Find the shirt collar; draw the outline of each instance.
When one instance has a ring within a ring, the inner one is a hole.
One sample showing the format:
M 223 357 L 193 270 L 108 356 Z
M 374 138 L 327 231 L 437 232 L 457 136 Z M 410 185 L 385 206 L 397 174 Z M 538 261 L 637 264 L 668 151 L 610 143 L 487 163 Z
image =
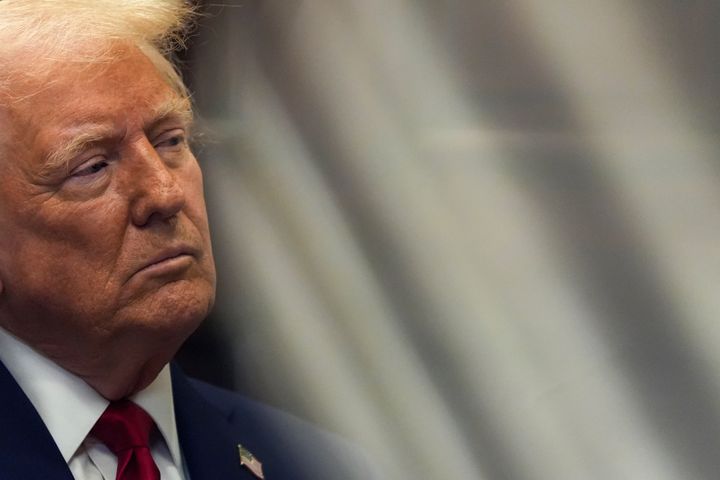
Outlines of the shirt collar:
M 0 327 L 0 359 L 14 377 L 41 417 L 66 462 L 71 459 L 110 402 L 100 395 L 79 377 L 65 370 Z M 179 468 L 182 463 L 175 419 L 170 370 L 167 364 L 155 380 L 145 389 L 132 396 L 131 400 L 141 406 L 154 420 L 165 440 L 174 462 Z
M 174 405 L 172 391 L 171 374 L 169 365 L 165 365 L 154 381 L 147 387 L 129 398 L 143 408 L 154 420 L 165 440 L 166 444 L 175 464 L 179 469 L 182 465 L 181 453 L 175 418 Z

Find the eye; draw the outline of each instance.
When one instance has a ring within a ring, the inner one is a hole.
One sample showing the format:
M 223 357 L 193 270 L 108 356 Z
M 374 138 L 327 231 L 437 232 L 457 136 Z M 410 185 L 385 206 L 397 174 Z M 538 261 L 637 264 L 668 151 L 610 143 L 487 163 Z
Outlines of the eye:
M 70 177 L 86 177 L 95 175 L 99 173 L 103 170 L 108 167 L 109 163 L 105 158 L 101 157 L 96 157 L 84 163 L 77 168 L 71 172 Z
M 186 136 L 184 130 L 180 129 L 175 129 L 160 135 L 155 141 L 153 146 L 157 149 L 166 149 L 174 151 L 184 147 L 186 143 Z

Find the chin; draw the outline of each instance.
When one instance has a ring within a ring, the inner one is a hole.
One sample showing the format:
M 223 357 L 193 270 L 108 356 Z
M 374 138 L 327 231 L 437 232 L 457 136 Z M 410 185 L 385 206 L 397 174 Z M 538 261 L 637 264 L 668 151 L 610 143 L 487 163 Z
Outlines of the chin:
M 184 324 L 192 329 L 188 335 L 194 331 L 209 313 L 213 305 L 215 296 L 214 286 L 206 284 L 196 285 L 197 282 L 181 281 L 167 286 L 158 294 L 159 298 L 154 303 L 155 307 L 154 319 L 151 323 L 161 328 L 165 325 L 171 329 L 180 329 Z
M 134 330 L 142 335 L 141 331 L 160 342 L 178 342 L 177 348 L 200 324 L 209 313 L 214 303 L 215 293 L 214 283 L 195 278 L 191 280 L 181 280 L 169 283 L 165 285 L 133 304 L 129 311 L 124 312 L 125 324 L 130 330 Z

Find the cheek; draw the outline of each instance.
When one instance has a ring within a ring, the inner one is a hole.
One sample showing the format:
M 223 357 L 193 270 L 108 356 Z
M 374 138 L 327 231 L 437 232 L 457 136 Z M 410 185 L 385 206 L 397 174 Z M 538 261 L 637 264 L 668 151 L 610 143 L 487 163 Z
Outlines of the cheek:
M 61 205 L 48 201 L 41 206 L 14 219 L 11 235 L 11 256 L 8 260 L 10 273 L 26 279 L 35 294 L 42 294 L 41 290 L 52 285 L 52 290 L 67 294 L 69 290 L 76 292 L 91 292 L 101 290 L 108 282 L 108 278 L 115 266 L 124 236 L 124 225 L 122 211 L 106 202 L 84 203 L 73 204 L 65 202 Z M 7 242 L 3 242 L 3 251 Z
M 209 231 L 203 186 L 203 178 L 201 170 L 197 161 L 193 161 L 191 166 L 184 172 L 183 179 L 183 187 L 186 197 L 186 206 L 185 210 L 192 221 L 205 237 L 209 237 Z
M 16 251 L 17 262 L 21 262 L 19 268 L 37 281 L 44 277 L 54 284 L 54 289 L 65 290 L 72 287 L 76 292 L 97 290 L 107 283 L 108 278 L 114 267 L 120 246 L 116 238 L 122 238 L 121 233 L 103 228 L 103 219 L 88 215 L 77 221 L 69 221 L 59 228 L 56 224 L 43 225 L 44 228 L 37 228 L 20 235 Z
M 65 246 L 70 250 L 76 250 L 89 253 L 96 251 L 112 251 L 117 242 L 122 241 L 123 235 L 127 221 L 127 215 L 126 210 L 121 203 L 111 198 L 104 197 L 98 200 L 83 202 L 59 202 L 55 205 L 49 202 L 38 210 L 36 214 L 26 216 L 23 222 L 25 227 L 30 233 L 43 238 L 51 243 Z
M 206 276 L 214 288 L 215 276 L 215 268 L 212 250 L 208 219 L 204 197 L 202 172 L 197 162 L 193 162 L 193 168 L 189 169 L 185 178 L 187 183 L 183 186 L 186 196 L 186 204 L 185 211 L 190 220 L 201 236 L 204 243 L 204 250 L 203 267 Z
M 101 318 L 109 306 L 112 292 L 108 291 L 109 286 L 107 269 L 98 262 L 92 262 L 85 253 L 60 243 L 48 243 L 37 237 L 28 237 L 12 258 L 8 270 L 9 277 L 6 282 L 7 299 L 11 305 L 12 310 L 19 312 L 15 317 L 29 321 L 34 318 L 44 325 L 48 318 L 54 318 L 53 325 L 63 325 L 75 322 L 90 323 L 96 318 Z

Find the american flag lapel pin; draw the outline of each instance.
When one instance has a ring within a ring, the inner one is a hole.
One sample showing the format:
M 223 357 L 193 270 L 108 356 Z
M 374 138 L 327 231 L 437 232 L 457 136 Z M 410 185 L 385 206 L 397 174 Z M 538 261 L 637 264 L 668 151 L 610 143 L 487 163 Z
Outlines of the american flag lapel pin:
M 246 448 L 239 444 L 237 446 L 241 465 L 245 466 L 247 468 L 257 477 L 261 480 L 264 480 L 264 476 L 262 468 L 262 463 L 250 452 Z

